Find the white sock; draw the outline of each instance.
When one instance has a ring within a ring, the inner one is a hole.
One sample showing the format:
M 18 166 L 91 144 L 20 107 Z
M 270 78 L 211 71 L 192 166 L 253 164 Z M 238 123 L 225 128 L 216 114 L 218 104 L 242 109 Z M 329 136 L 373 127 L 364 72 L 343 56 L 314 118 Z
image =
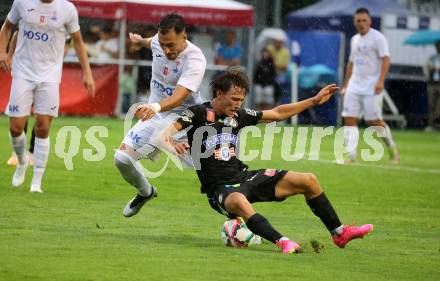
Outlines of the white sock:
M 133 186 L 138 190 L 138 194 L 142 196 L 147 197 L 151 195 L 153 191 L 152 186 L 148 181 L 143 173 L 143 169 L 142 165 L 127 154 L 119 150 L 117 150 L 115 154 L 115 164 L 122 176 L 129 184 Z
M 359 137 L 359 131 L 357 126 L 344 126 L 344 138 L 345 142 L 346 150 L 351 160 L 355 160 L 356 158 L 356 153 Z
M 338 227 L 332 231 L 331 230 L 332 235 L 341 235 L 343 231 L 344 227 L 343 225 L 342 225 Z
M 34 154 L 34 171 L 32 180 L 31 184 L 34 185 L 41 186 L 41 183 L 42 179 L 46 166 L 48 158 L 50 147 L 50 141 L 49 137 L 47 138 L 40 138 L 36 137 L 35 139 Z
M 23 132 L 20 136 L 16 137 L 12 137 L 11 133 L 10 135 L 9 133 L 10 141 L 10 142 L 14 151 L 17 156 L 18 161 L 20 165 L 24 164 L 25 163 L 26 155 L 26 134 Z

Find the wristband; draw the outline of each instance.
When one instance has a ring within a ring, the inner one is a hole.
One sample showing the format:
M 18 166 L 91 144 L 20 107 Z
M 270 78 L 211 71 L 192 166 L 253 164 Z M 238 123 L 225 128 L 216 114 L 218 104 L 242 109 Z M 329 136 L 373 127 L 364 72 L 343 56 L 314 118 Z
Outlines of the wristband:
M 149 105 L 151 106 L 151 107 L 154 112 L 156 113 L 160 112 L 161 108 L 160 104 L 158 103 L 153 103 Z

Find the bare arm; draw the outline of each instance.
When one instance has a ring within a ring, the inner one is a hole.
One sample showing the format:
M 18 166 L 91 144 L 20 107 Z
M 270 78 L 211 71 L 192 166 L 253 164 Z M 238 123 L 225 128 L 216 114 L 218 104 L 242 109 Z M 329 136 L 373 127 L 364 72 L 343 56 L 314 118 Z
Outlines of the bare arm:
M 11 61 L 9 55 L 8 57 L 7 48 L 8 44 L 11 33 L 14 26 L 8 19 L 6 19 L 0 30 L 0 69 L 2 69 L 9 72 L 11 69 Z
M 384 85 L 385 79 L 388 73 L 390 64 L 390 60 L 389 56 L 386 56 L 382 58 L 382 65 L 380 74 L 379 79 L 375 87 L 375 92 L 376 94 L 380 94 L 383 90 L 384 89 Z
M 299 102 L 281 105 L 274 108 L 270 110 L 264 110 L 262 116 L 261 121 L 278 121 L 285 120 L 290 117 L 295 115 L 313 106 L 322 104 L 329 100 L 332 95 L 339 89 L 335 84 L 331 84 L 321 89 L 316 96 Z
M 154 105 L 155 104 L 149 104 L 140 106 L 140 107 L 136 113 L 136 116 L 144 121 L 153 117 L 157 112 L 163 111 L 168 111 L 182 104 L 185 99 L 190 95 L 190 90 L 182 86 L 177 85 L 173 94 L 170 96 L 164 99 L 158 104 Z M 157 106 L 156 108 L 153 106 Z
M 8 53 L 9 59 L 10 57 L 11 61 L 14 54 L 16 48 L 18 33 L 16 30 L 13 34 L 9 44 Z
M 141 35 L 137 34 L 129 33 L 129 36 L 131 44 L 131 50 L 134 51 L 138 51 L 142 48 L 147 48 L 151 49 L 151 42 L 153 37 L 144 38 L 143 39 Z
M 80 31 L 78 31 L 71 34 L 70 35 L 74 43 L 75 51 L 78 58 L 80 62 L 83 73 L 83 82 L 88 91 L 88 94 L 92 97 L 94 97 L 95 93 L 95 84 L 89 62 L 86 48 L 83 41 Z
M 353 67 L 353 63 L 350 61 L 349 61 L 346 67 L 345 77 L 344 81 L 343 88 L 346 88 L 348 85 L 349 80 L 352 74 Z

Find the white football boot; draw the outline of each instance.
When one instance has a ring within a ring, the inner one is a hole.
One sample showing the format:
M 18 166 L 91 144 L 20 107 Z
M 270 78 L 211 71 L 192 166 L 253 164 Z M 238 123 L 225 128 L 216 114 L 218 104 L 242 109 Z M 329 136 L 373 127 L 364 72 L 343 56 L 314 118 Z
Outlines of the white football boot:
M 156 188 L 152 185 L 152 192 L 150 196 L 146 197 L 142 196 L 138 194 L 135 197 L 129 201 L 123 211 L 123 215 L 126 217 L 130 217 L 135 215 L 138 213 L 145 203 L 157 196 L 157 192 Z
M 23 164 L 17 163 L 16 169 L 12 179 L 12 186 L 14 187 L 18 187 L 22 185 L 25 180 L 26 171 L 29 165 L 29 156 L 26 152 L 25 159 L 25 160 Z

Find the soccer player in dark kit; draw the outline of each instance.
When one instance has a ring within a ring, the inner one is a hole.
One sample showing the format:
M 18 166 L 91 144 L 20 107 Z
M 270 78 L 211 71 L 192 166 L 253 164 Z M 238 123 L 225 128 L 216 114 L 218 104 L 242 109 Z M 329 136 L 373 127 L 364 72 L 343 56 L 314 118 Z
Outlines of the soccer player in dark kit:
M 279 233 L 261 214 L 255 212 L 252 203 L 257 202 L 282 201 L 291 196 L 299 194 L 303 194 L 308 205 L 314 214 L 320 218 L 332 236 L 333 242 L 339 247 L 344 248 L 349 241 L 356 238 L 361 238 L 373 230 L 373 225 L 369 224 L 358 226 L 343 226 L 330 202 L 327 198 L 314 174 L 272 169 L 248 170 L 248 166 L 238 159 L 238 144 L 239 130 L 247 126 L 253 126 L 259 122 L 284 120 L 305 110 L 310 107 L 325 103 L 339 89 L 335 84 L 329 85 L 320 90 L 314 97 L 295 103 L 280 105 L 270 110 L 258 111 L 241 108 L 249 88 L 249 83 L 245 74 L 237 71 L 225 73 L 211 82 L 213 98 L 210 102 L 193 106 L 182 112 L 179 119 L 159 136 L 165 145 L 179 154 L 185 153 L 184 147 L 173 144 L 170 136 L 183 129 L 190 128 L 187 134 L 193 160 L 201 185 L 201 192 L 206 194 L 212 208 L 231 218 L 239 216 L 243 218 L 251 231 L 272 242 L 281 249 L 283 254 L 302 252 L 301 246 Z

